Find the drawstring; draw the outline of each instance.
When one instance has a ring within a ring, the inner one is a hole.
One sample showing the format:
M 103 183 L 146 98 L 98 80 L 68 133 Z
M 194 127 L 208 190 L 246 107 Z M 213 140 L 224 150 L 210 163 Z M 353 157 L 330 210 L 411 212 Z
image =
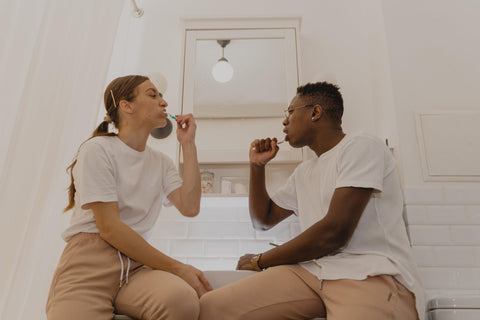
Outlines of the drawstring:
M 131 261 L 129 257 L 127 257 L 127 261 L 128 261 L 127 265 L 126 276 L 126 284 L 128 284 L 128 279 L 129 271 L 131 263 Z
M 124 262 L 123 261 L 121 252 L 118 250 L 117 249 L 117 254 L 118 254 L 121 265 L 121 271 L 119 287 L 122 287 L 123 283 L 124 266 Z M 128 278 L 131 261 L 129 257 L 127 257 L 127 265 L 126 274 L 125 283 L 128 284 Z
M 122 285 L 123 280 L 124 266 L 123 260 L 121 255 L 120 251 L 117 250 L 118 255 L 121 263 L 121 269 L 120 282 L 119 287 L 123 286 Z

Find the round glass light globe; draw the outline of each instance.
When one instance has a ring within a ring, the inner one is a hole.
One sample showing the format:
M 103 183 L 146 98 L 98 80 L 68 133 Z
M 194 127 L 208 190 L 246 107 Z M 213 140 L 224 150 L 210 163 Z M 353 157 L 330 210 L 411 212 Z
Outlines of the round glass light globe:
M 220 60 L 213 66 L 212 70 L 212 74 L 214 78 L 217 82 L 225 83 L 231 80 L 233 76 L 233 68 L 229 62 L 224 60 Z

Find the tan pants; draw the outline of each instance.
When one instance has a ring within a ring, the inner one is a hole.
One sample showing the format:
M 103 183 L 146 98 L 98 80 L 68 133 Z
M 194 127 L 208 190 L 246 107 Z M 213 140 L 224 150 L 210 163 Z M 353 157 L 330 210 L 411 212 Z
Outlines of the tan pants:
M 391 276 L 385 275 L 370 277 L 364 280 L 327 280 L 321 281 L 298 264 L 273 267 L 203 295 L 200 300 L 200 320 L 270 320 L 293 319 L 309 319 L 317 317 L 328 317 L 328 320 L 417 320 L 414 296 L 403 286 Z
M 170 273 L 158 270 L 153 270 L 132 260 L 128 276 L 128 283 L 126 283 L 126 269 L 129 261 L 125 256 L 121 255 L 124 264 L 123 283 L 120 288 L 121 264 L 117 250 L 100 238 L 98 234 L 79 233 L 72 238 L 68 243 L 62 255 L 52 282 L 46 308 L 48 320 L 66 319 L 73 320 L 111 320 L 116 312 L 140 319 L 155 319 L 190 320 L 198 318 L 199 310 L 199 302 L 196 291 L 180 278 Z

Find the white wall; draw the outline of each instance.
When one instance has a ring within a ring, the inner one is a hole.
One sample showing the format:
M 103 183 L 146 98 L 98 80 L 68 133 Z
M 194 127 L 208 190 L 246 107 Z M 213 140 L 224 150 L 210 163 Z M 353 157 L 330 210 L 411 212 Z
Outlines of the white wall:
M 384 1 L 385 22 L 395 102 L 395 109 L 402 153 L 402 160 L 405 170 L 404 177 L 406 185 L 424 185 L 422 177 L 413 111 L 422 109 L 441 110 L 463 110 L 480 111 L 480 97 L 478 93 L 480 86 L 480 41 L 478 41 L 480 25 L 480 2 L 473 0 L 462 1 L 442 0 L 425 0 L 421 1 Z M 479 139 L 480 131 L 476 131 Z
M 122 33 L 117 40 L 112 61 L 111 78 L 127 73 L 142 73 L 161 72 L 168 80 L 169 84 L 165 97 L 172 112 L 180 112 L 179 100 L 181 87 L 182 45 L 184 38 L 181 19 L 192 17 L 204 18 L 227 17 L 302 17 L 300 70 L 302 83 L 324 79 L 331 80 L 339 84 L 344 95 L 346 108 L 344 121 L 346 129 L 350 131 L 365 129 L 383 134 L 383 121 L 377 121 L 374 110 L 387 98 L 382 98 L 382 94 L 376 94 L 373 85 L 377 83 L 389 87 L 390 79 L 384 70 L 388 70 L 386 59 L 386 44 L 384 40 L 380 1 L 371 0 L 359 3 L 348 1 L 299 1 L 294 3 L 286 0 L 255 1 L 251 0 L 241 2 L 229 1 L 202 1 L 185 0 L 172 2 L 142 1 L 138 4 L 145 10 L 145 14 L 141 19 L 135 20 L 127 15 L 120 23 Z M 172 135 L 170 143 L 165 143 L 166 150 L 173 150 L 175 143 Z M 371 59 L 379 53 L 381 61 L 379 68 L 378 59 Z
M 455 110 L 480 111 L 480 97 L 478 93 L 480 86 L 480 43 L 479 39 L 480 21 L 480 1 L 425 0 L 421 1 L 385 1 L 383 4 L 396 117 L 401 154 L 400 158 L 403 169 L 407 216 L 414 253 L 420 268 L 429 297 L 441 294 L 470 293 L 480 293 L 480 182 L 427 182 L 423 180 L 419 149 L 415 127 L 414 112 L 419 110 L 450 111 Z M 463 155 L 447 153 L 443 155 L 450 158 L 453 167 L 457 158 Z M 480 139 L 480 132 L 477 128 L 475 140 Z M 449 129 L 459 124 L 451 123 Z M 477 157 L 480 150 L 476 150 Z

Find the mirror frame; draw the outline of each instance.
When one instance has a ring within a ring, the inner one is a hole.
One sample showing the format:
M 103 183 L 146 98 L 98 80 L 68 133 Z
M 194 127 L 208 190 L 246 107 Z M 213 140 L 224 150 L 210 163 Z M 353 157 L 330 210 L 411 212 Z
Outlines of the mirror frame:
M 195 69 L 196 57 L 196 40 L 239 39 L 285 39 L 286 43 L 285 59 L 286 75 L 286 91 L 287 97 L 294 97 L 301 78 L 299 68 L 299 37 L 301 18 L 277 18 L 255 19 L 242 19 L 235 18 L 231 19 L 184 19 L 184 32 L 183 63 L 180 95 L 181 110 L 183 114 L 192 112 L 195 116 L 194 103 Z M 243 150 L 204 150 L 198 148 L 199 163 L 248 163 L 248 153 Z M 303 161 L 302 150 L 296 150 L 290 148 L 286 150 L 280 150 L 274 162 L 283 163 L 297 163 Z M 179 162 L 183 164 L 182 153 L 178 145 Z M 224 161 L 213 161 L 218 158 L 218 153 L 222 154 Z M 230 118 L 237 118 L 235 115 Z

